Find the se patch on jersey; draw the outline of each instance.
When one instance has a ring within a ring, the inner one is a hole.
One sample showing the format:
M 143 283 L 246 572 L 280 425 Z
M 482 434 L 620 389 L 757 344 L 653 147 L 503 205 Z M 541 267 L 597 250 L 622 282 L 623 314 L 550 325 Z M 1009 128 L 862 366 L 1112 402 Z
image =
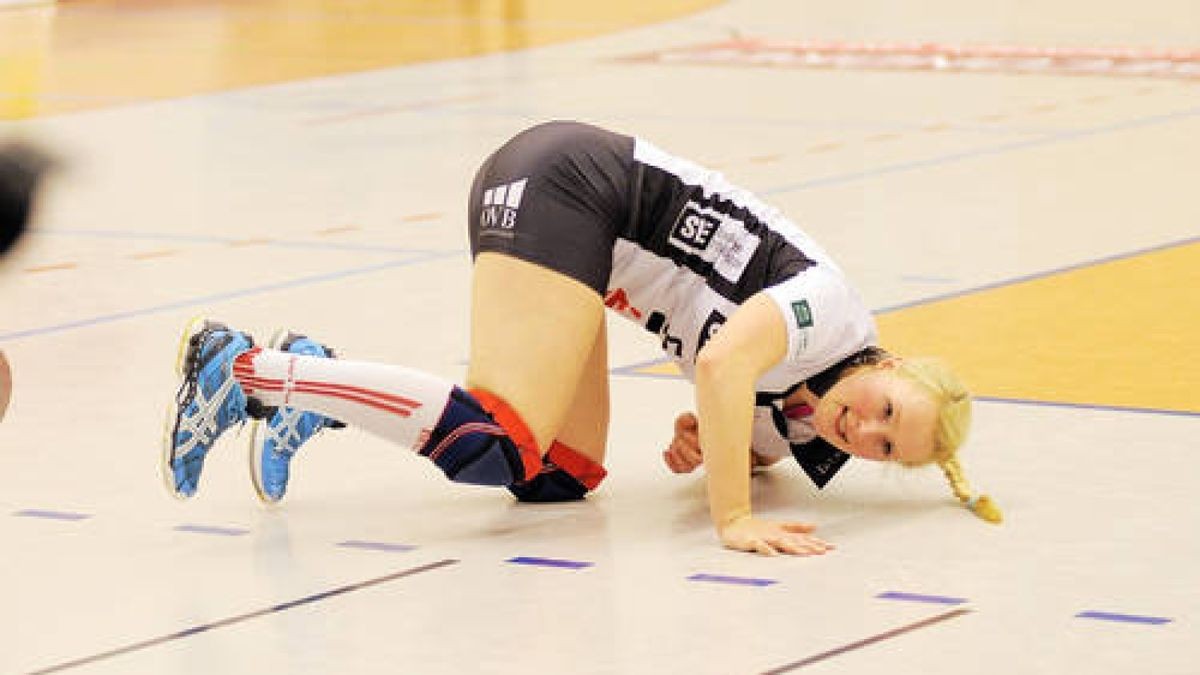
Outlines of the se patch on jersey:
M 744 222 L 728 215 L 690 200 L 684 207 L 679 217 L 671 229 L 668 239 L 669 244 L 681 251 L 693 255 L 710 264 L 715 272 L 731 283 L 737 283 L 749 264 L 761 241 L 759 236 L 748 231 Z
M 708 248 L 720 226 L 720 220 L 712 215 L 701 212 L 695 205 L 689 203 L 673 229 L 670 236 L 671 242 L 677 246 L 698 255 Z

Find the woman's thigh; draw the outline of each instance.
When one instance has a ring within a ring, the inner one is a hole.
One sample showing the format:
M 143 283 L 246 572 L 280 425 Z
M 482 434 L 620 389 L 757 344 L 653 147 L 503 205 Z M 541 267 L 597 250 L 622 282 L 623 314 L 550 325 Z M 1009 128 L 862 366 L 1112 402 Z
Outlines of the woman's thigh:
M 605 317 L 601 295 L 584 283 L 539 265 L 499 253 L 483 252 L 476 257 L 472 291 L 471 344 L 467 386 L 487 390 L 505 400 L 522 418 L 544 452 L 561 431 L 574 402 L 581 378 L 592 356 Z
M 556 440 L 585 455 L 598 464 L 603 465 L 607 443 L 610 405 L 609 400 L 609 378 L 607 356 L 607 331 L 602 321 L 590 353 L 585 364 L 572 402 L 557 436 Z

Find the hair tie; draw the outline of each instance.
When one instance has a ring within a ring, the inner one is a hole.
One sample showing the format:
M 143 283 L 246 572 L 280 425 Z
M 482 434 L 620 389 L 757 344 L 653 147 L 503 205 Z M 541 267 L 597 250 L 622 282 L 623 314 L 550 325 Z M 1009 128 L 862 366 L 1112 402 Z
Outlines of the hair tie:
M 973 513 L 982 519 L 990 523 L 997 524 L 1002 522 L 1002 514 L 993 500 L 987 495 L 975 495 L 964 503 Z

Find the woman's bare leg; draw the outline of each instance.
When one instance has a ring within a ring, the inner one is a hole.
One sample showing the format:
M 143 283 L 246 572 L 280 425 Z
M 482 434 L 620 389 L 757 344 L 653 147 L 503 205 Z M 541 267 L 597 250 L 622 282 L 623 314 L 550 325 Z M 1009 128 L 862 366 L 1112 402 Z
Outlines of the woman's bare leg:
M 502 399 L 521 416 L 543 453 L 558 436 L 570 416 L 585 369 L 591 360 L 604 319 L 603 299 L 591 288 L 562 274 L 510 256 L 485 251 L 476 258 L 473 282 L 470 363 L 466 382 L 470 389 L 482 389 Z
M 572 403 L 556 440 L 593 460 L 597 465 L 603 465 L 606 451 L 610 413 L 609 398 L 609 379 L 607 359 L 607 331 L 603 321 L 586 363 Z

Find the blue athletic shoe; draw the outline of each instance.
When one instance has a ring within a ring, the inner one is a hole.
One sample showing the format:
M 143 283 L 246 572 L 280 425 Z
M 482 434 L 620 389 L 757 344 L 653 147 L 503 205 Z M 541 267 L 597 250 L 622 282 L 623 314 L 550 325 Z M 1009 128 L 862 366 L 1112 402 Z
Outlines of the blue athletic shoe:
M 265 422 L 254 422 L 249 455 L 251 477 L 260 500 L 268 505 L 278 503 L 285 495 L 289 478 L 290 462 L 302 445 L 323 429 L 344 427 L 342 423 L 314 412 L 307 412 L 286 406 L 263 411 Z M 280 351 L 326 358 L 335 358 L 334 351 L 304 336 L 281 330 L 273 338 L 270 346 Z
M 235 357 L 253 347 L 253 340 L 249 335 L 232 330 L 221 324 L 198 318 L 192 320 L 185 329 L 180 344 L 176 365 L 176 372 L 182 379 L 177 395 L 168 408 L 161 465 L 161 472 L 168 491 L 179 500 L 189 498 L 196 493 L 205 457 L 216 441 L 225 431 L 247 419 L 246 396 L 232 374 Z

